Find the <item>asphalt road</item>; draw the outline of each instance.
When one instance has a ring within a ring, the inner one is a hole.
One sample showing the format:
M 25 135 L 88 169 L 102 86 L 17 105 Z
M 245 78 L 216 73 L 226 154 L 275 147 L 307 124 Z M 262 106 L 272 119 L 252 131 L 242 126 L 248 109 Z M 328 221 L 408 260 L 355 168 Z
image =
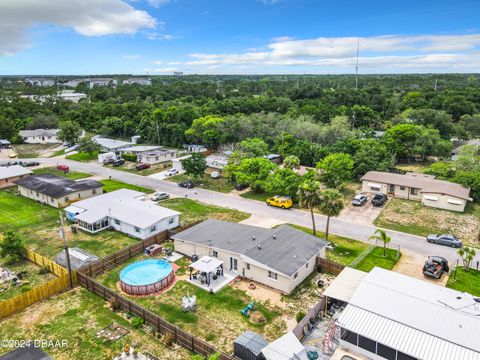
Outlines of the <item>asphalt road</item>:
M 180 188 L 174 183 L 147 176 L 143 176 L 111 168 L 104 167 L 98 163 L 83 163 L 64 159 L 46 158 L 34 159 L 44 164 L 55 165 L 60 163 L 68 165 L 73 170 L 89 173 L 95 175 L 145 187 L 167 192 L 173 195 L 182 197 L 186 195 L 190 198 L 209 204 L 239 210 L 257 216 L 275 218 L 282 222 L 294 224 L 311 228 L 311 217 L 309 212 L 294 209 L 284 210 L 276 208 L 268 207 L 262 202 L 243 198 L 232 194 L 227 194 L 201 189 L 186 189 Z M 386 230 L 391 239 L 390 247 L 404 249 L 426 256 L 434 255 L 446 257 L 451 264 L 458 259 L 457 250 L 443 246 L 426 243 L 426 238 L 391 230 Z M 377 230 L 374 226 L 356 223 L 354 219 L 330 218 L 330 233 L 370 243 L 369 237 Z M 318 229 L 324 230 L 326 225 L 326 216 L 316 214 L 315 219 Z M 480 261 L 480 253 L 474 261 Z

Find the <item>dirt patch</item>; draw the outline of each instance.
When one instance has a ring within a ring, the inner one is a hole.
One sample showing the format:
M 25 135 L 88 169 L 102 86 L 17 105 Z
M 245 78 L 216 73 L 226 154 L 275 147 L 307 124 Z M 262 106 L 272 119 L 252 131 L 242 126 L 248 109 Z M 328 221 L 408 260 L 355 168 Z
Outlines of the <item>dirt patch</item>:
M 281 298 L 281 294 L 277 291 L 273 289 L 252 281 L 245 280 L 241 280 L 232 284 L 232 287 L 243 290 L 250 296 L 256 300 L 264 302 L 268 302 L 273 305 L 281 308 L 285 308 L 285 304 Z M 255 284 L 255 289 L 251 289 L 250 286 L 251 283 Z
M 445 286 L 448 280 L 448 274 L 443 274 L 441 279 L 436 279 L 424 276 L 422 270 L 424 263 L 427 258 L 427 256 L 412 252 L 408 251 L 402 250 L 402 255 L 397 263 L 392 270 L 399 273 L 415 278 L 426 281 L 431 282 L 437 285 Z

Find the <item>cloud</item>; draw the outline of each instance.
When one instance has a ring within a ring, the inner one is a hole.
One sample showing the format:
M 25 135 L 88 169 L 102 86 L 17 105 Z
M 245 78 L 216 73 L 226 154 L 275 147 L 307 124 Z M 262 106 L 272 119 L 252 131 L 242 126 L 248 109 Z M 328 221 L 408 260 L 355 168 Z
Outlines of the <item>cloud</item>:
M 171 73 L 179 71 L 179 68 L 173 67 L 165 67 L 163 68 L 159 68 L 153 69 L 154 72 L 159 73 Z
M 157 8 L 162 6 L 170 2 L 170 0 L 147 0 L 147 1 L 149 5 Z
M 313 39 L 296 40 L 288 37 L 273 38 L 264 50 L 248 50 L 242 53 L 222 53 L 216 54 L 194 53 L 188 56 L 192 59 L 184 64 L 200 69 L 215 66 L 231 67 L 240 66 L 261 66 L 266 67 L 281 66 L 319 68 L 354 68 L 356 61 L 357 40 L 360 44 L 360 57 L 359 62 L 362 68 L 372 72 L 381 71 L 388 71 L 397 69 L 414 71 L 419 69 L 432 70 L 442 69 L 442 71 L 465 69 L 480 70 L 480 34 L 465 34 L 461 35 L 387 35 L 367 37 L 321 37 Z
M 29 30 L 33 27 L 39 25 L 50 25 L 69 28 L 84 36 L 99 36 L 119 34 L 133 35 L 142 29 L 156 29 L 157 21 L 145 11 L 136 9 L 122 0 L 50 0 L 46 1 L 30 0 L 0 1 L 0 56 L 11 55 L 30 46 Z
M 168 41 L 173 40 L 180 38 L 180 37 L 170 34 L 155 32 L 146 32 L 145 34 L 148 39 L 151 40 L 164 40 Z
M 122 58 L 129 60 L 133 60 L 140 59 L 141 57 L 141 55 L 135 54 L 125 54 L 127 55 L 123 55 Z

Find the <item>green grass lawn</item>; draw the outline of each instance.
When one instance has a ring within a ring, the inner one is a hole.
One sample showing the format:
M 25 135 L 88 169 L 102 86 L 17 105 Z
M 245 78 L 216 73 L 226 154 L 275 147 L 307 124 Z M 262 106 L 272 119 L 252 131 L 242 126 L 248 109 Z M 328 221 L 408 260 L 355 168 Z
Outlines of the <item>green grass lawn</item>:
M 196 186 L 200 188 L 224 193 L 228 193 L 234 190 L 234 184 L 223 177 L 218 178 L 220 179 L 212 179 L 209 174 L 205 174 L 201 177 L 197 177 L 197 178 L 183 174 L 182 174 L 166 178 L 165 180 L 177 183 L 187 180 L 191 180 Z
M 65 155 L 65 149 L 60 149 L 62 150 L 58 150 L 52 153 L 49 157 L 55 157 L 63 155 Z
M 41 267 L 25 259 L 19 261 L 14 263 L 7 263 L 5 259 L 0 259 L 0 267 L 5 268 L 16 274 L 20 272 L 26 272 L 26 276 L 21 280 L 29 282 L 21 286 L 14 286 L 7 283 L 0 284 L 0 289 L 7 289 L 0 292 L 0 301 L 2 301 L 22 293 L 42 284 L 56 277 L 49 272 L 45 273 L 40 272 Z
M 260 201 L 265 202 L 267 198 L 268 198 L 274 195 L 267 193 L 258 193 L 251 190 L 240 194 L 240 196 L 248 199 Z
M 0 228 L 2 231 L 11 230 L 18 232 L 25 241 L 26 246 L 51 259 L 62 250 L 63 246 L 62 241 L 58 234 L 58 226 L 57 221 L 61 210 L 42 204 L 36 202 L 30 199 L 15 195 L 15 189 L 9 189 L 0 191 Z M 98 256 L 104 256 L 110 254 L 136 242 L 137 240 L 117 231 L 109 230 L 103 231 L 96 234 L 91 234 L 81 231 L 73 235 L 67 225 L 67 239 L 71 247 L 76 246 L 91 252 Z
M 480 271 L 473 269 L 466 270 L 462 267 L 456 267 L 456 277 L 452 274 L 449 278 L 446 287 L 457 290 L 463 292 L 467 292 L 475 296 L 480 296 Z
M 92 176 L 91 174 L 79 172 L 71 171 L 66 175 L 63 171 L 58 170 L 54 167 L 46 167 L 44 168 L 40 168 L 33 170 L 34 174 L 49 174 L 67 178 L 73 180 L 77 180 L 90 177 Z
M 223 351 L 231 352 L 234 339 L 246 330 L 255 331 L 273 340 L 281 334 L 280 329 L 284 330 L 279 310 L 271 305 L 257 301 L 255 305 L 257 311 L 265 317 L 266 321 L 261 324 L 252 322 L 240 314 L 240 310 L 253 300 L 246 292 L 229 286 L 225 287 L 216 294 L 212 294 L 183 280 L 178 280 L 174 286 L 162 294 L 138 298 L 126 296 L 131 300 L 159 315 L 168 321 L 203 339 L 212 343 Z M 100 275 L 97 280 L 112 289 L 116 290 L 120 271 L 129 263 L 140 260 L 145 259 L 145 255 L 141 254 L 107 273 Z M 193 313 L 187 313 L 182 310 L 182 297 L 188 294 L 197 296 L 197 311 Z M 189 262 L 176 262 L 186 268 Z
M 171 167 L 171 163 L 167 164 L 152 164 L 150 168 L 143 170 L 137 170 L 135 167 L 137 164 L 133 162 L 128 162 L 128 161 L 122 166 L 114 167 L 111 165 L 104 165 L 105 167 L 109 167 L 114 169 L 115 170 L 123 171 L 139 175 L 146 176 L 158 173 L 158 172 L 165 171 L 169 168 Z
M 397 256 L 397 250 L 393 249 L 386 249 L 386 256 L 383 255 L 383 247 L 375 247 L 373 251 L 366 256 L 362 261 L 355 266 L 356 269 L 361 270 L 366 272 L 370 272 L 375 266 L 383 268 L 389 270 L 391 270 L 398 261 Z
M 238 222 L 247 219 L 250 215 L 241 211 L 224 208 L 212 205 L 208 205 L 194 200 L 182 198 L 176 198 L 160 201 L 159 205 L 181 212 L 180 221 L 182 226 L 201 220 L 205 220 L 209 218 L 214 219 L 234 222 Z
M 124 188 L 137 191 L 143 192 L 149 194 L 154 192 L 154 190 L 152 189 L 147 188 L 118 181 L 114 180 L 110 180 L 106 179 L 107 180 L 103 180 L 99 181 L 104 185 L 102 189 L 106 192 L 111 192 L 120 189 Z
M 94 161 L 98 159 L 98 154 L 100 154 L 96 151 L 92 153 L 80 152 L 75 154 L 67 155 L 66 157 L 67 159 L 82 162 L 87 162 Z
M 106 305 L 106 301 L 82 288 L 77 288 L 33 305 L 0 321 L 2 339 L 21 340 L 42 339 L 55 341 L 67 340 L 68 347 L 43 348 L 53 359 L 60 360 L 93 359 L 110 359 L 119 355 L 126 344 L 131 345 L 133 341 L 139 344 L 135 347 L 141 352 L 148 352 L 160 359 L 183 360 L 190 360 L 190 354 L 182 348 L 172 350 L 165 348 L 161 341 L 149 335 L 142 329 L 134 329 L 129 321 L 118 313 L 113 313 Z M 112 323 L 118 324 L 129 331 L 127 335 L 114 342 L 107 341 L 97 337 L 95 333 Z M 12 350 L 4 346 L 0 350 L 2 354 Z

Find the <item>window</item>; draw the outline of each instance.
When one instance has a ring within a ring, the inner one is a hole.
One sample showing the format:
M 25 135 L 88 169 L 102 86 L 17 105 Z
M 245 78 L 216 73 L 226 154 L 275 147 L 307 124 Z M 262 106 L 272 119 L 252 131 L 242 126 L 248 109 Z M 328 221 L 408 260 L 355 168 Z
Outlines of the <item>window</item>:
M 114 221 L 116 225 L 120 225 L 120 220 L 116 219 L 114 219 Z
M 413 195 L 417 195 L 418 193 L 418 189 L 416 188 L 410 188 L 410 194 Z
M 133 228 L 135 229 L 135 232 L 139 233 L 140 231 L 141 230 L 137 227 Z
M 212 254 L 212 256 L 218 258 L 218 252 L 217 251 L 213 251 Z
M 268 277 L 272 279 L 277 280 L 277 273 L 270 271 L 268 271 Z
M 417 359 L 413 357 L 408 355 L 401 352 L 397 352 L 397 360 L 417 360 Z
M 156 226 L 152 226 L 150 229 L 151 234 L 152 233 L 156 231 Z
M 174 218 L 170 218 L 168 221 L 169 224 L 173 224 L 174 222 Z
M 66 202 L 70 201 L 69 200 L 69 197 L 65 197 L 64 200 Z
M 246 265 L 247 270 L 250 270 L 250 265 L 248 262 Z
M 81 194 L 79 192 L 78 194 L 78 198 L 80 199 L 81 198 Z
M 356 333 L 343 329 L 341 329 L 341 339 L 345 341 L 354 345 L 357 345 L 358 336 Z
M 92 189 L 92 193 L 94 196 L 97 192 L 96 189 Z
M 376 351 L 376 342 L 374 341 L 359 335 L 358 340 L 358 346 L 372 353 L 375 353 Z
M 382 344 L 378 343 L 377 346 L 377 355 L 381 356 L 389 360 L 395 360 L 396 358 L 396 350 L 393 349 Z
M 54 199 L 52 198 L 50 198 L 50 202 L 53 203 L 54 203 Z
M 308 263 L 308 261 L 305 266 L 307 269 L 309 264 Z
M 295 273 L 294 275 L 294 279 L 296 279 L 298 277 L 298 273 Z
M 406 188 L 405 186 L 400 186 L 400 190 L 404 191 Z

